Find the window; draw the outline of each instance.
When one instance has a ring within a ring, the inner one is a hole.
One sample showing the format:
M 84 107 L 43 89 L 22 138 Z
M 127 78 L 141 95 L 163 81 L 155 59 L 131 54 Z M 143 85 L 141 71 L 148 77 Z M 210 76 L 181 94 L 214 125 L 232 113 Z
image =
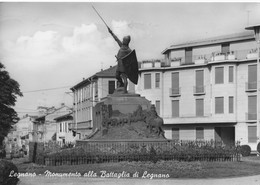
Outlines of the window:
M 151 89 L 151 74 L 144 74 L 144 89 Z
M 172 139 L 175 140 L 179 140 L 180 139 L 179 134 L 179 128 L 172 128 Z
M 115 81 L 109 81 L 108 86 L 108 92 L 109 94 L 113 94 L 115 89 Z
M 172 100 L 172 117 L 179 117 L 179 100 Z
M 80 101 L 83 101 L 83 87 L 80 91 L 81 96 Z
M 256 143 L 257 141 L 257 127 L 255 126 L 248 126 L 248 142 L 251 143 Z
M 60 123 L 60 132 L 62 132 L 62 123 Z
M 221 53 L 227 54 L 230 50 L 230 44 L 229 43 L 225 43 L 221 45 Z
M 80 90 L 77 90 L 77 97 L 79 103 L 80 101 Z
M 233 83 L 234 81 L 234 67 L 233 66 L 229 66 L 229 83 Z
M 234 98 L 235 97 L 231 96 L 229 98 L 229 113 L 234 113 Z
M 160 101 L 158 99 L 155 103 L 156 109 L 157 114 L 160 115 Z
M 204 139 L 204 128 L 202 127 L 197 127 L 196 130 L 196 139 Z
M 156 73 L 155 76 L 155 88 L 159 88 L 160 86 L 160 73 Z
M 98 95 L 98 84 L 99 83 L 95 82 L 95 97 L 99 96 Z
M 215 84 L 223 84 L 224 82 L 224 67 L 216 67 L 215 70 Z
M 257 112 L 257 96 L 248 96 L 248 118 L 246 119 L 251 120 L 256 120 L 257 114 L 256 116 Z
M 204 91 L 204 71 L 202 70 L 197 70 L 196 73 L 196 80 L 195 93 L 203 93 Z
M 218 114 L 223 114 L 224 112 L 224 97 L 215 97 L 215 113 Z
M 185 51 L 185 64 L 191 64 L 192 62 L 192 48 L 186 48 Z
M 180 90 L 179 85 L 179 72 L 175 72 L 173 73 L 172 74 L 172 89 L 171 94 L 178 94 L 176 95 L 180 94 L 179 88 Z
M 204 116 L 204 100 L 202 99 L 196 99 L 196 115 L 197 117 L 202 116 Z
M 248 68 L 248 90 L 257 89 L 256 86 L 257 88 L 257 65 L 249 65 Z

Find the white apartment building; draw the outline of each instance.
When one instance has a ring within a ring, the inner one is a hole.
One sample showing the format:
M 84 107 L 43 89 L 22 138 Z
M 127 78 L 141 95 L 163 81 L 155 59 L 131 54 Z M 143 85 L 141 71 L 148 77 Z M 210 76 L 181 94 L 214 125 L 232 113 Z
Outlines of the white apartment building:
M 236 141 L 240 141 L 243 144 L 247 144 L 255 151 L 260 135 L 260 127 L 256 120 L 257 116 L 257 106 L 256 102 L 257 92 L 256 86 L 257 80 L 257 45 L 255 41 L 253 32 L 249 31 L 242 33 L 222 36 L 173 45 L 165 49 L 162 53 L 165 57 L 164 62 L 150 62 L 142 63 L 140 70 L 141 75 L 135 92 L 144 96 L 155 105 L 159 114 L 164 120 L 165 123 L 164 128 L 166 137 L 170 139 L 192 140 L 199 139 L 209 140 L 213 139 L 222 141 L 226 144 L 232 144 Z
M 100 100 L 108 95 L 113 93 L 116 87 L 116 80 L 115 78 L 116 66 L 109 68 L 105 70 L 102 70 L 82 81 L 71 88 L 73 92 L 74 96 L 74 111 L 73 118 L 74 116 L 75 129 L 78 135 L 79 135 L 79 139 L 83 139 L 93 132 L 93 128 L 95 127 L 93 123 L 93 112 L 94 107 Z

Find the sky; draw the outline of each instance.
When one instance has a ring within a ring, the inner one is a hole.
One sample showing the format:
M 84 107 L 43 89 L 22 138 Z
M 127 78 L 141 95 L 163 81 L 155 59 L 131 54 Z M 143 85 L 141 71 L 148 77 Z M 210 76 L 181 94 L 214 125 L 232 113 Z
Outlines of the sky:
M 221 2 L 210 3 L 202 2 L 151 2 L 146 2 L 77 2 L 4 2 L 0 3 L 0 60 L 5 66 L 11 77 L 19 83 L 24 97 L 18 97 L 15 108 L 19 115 L 32 114 L 40 106 L 53 106 L 58 107 L 62 103 L 72 106 L 73 99 L 70 88 L 82 81 L 83 78 L 87 78 L 101 70 L 116 65 L 115 55 L 119 49 L 117 44 L 108 32 L 104 24 L 94 11 L 92 5 L 97 9 L 108 25 L 121 40 L 126 35 L 131 35 L 130 48 L 136 50 L 138 60 L 163 59 L 162 51 L 171 45 L 183 42 L 228 34 L 244 32 L 246 26 L 260 23 L 260 3 L 256 1 L 251 3 L 241 2 L 231 2 L 227 3 Z

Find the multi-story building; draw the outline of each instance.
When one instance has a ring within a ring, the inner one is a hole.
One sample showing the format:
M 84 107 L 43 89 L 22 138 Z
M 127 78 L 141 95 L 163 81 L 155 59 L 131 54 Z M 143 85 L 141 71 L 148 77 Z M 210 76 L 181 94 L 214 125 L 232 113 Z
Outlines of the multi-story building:
M 257 94 L 256 84 L 257 82 L 257 46 L 252 31 L 242 33 L 222 36 L 201 40 L 173 45 L 165 49 L 162 53 L 166 59 L 162 62 L 150 62 L 143 63 L 140 70 L 141 74 L 141 78 L 135 91 L 144 96 L 155 105 L 160 116 L 164 118 L 165 125 L 164 128 L 166 137 L 170 139 L 192 140 L 196 139 L 215 140 L 220 140 L 227 144 L 229 144 L 239 141 L 243 144 L 247 144 L 251 146 L 252 150 L 256 150 L 257 140 L 260 138 L 259 133 L 260 127 L 256 120 L 257 106 L 256 102 Z
M 83 139 L 96 130 L 92 129 L 96 127 L 93 122 L 93 113 L 94 113 L 93 109 L 97 102 L 108 95 L 113 93 L 116 87 L 116 80 L 115 76 L 116 70 L 116 66 L 111 66 L 108 69 L 98 72 L 77 84 L 70 89 L 73 91 L 74 97 L 74 115 L 73 115 L 76 128 L 78 134 L 80 139 Z M 134 92 L 134 84 L 129 82 L 128 92 Z
M 72 112 L 65 114 L 54 119 L 55 121 L 56 119 L 56 125 L 57 123 L 56 130 L 56 139 L 57 141 L 61 141 L 63 145 L 64 144 L 74 142 L 75 142 L 76 138 L 76 133 L 73 132 L 76 132 L 72 129 L 75 129 L 75 124 L 73 123 L 73 119 Z
M 37 140 L 37 138 L 35 132 L 36 130 L 34 122 L 35 118 L 35 116 L 26 115 L 23 117 L 15 124 L 6 138 L 5 142 L 7 153 L 10 153 L 12 149 L 13 150 L 18 150 L 22 149 L 26 151 L 30 150 L 29 149 L 29 142 L 33 142 Z
M 37 117 L 34 122 L 36 131 L 35 133 L 37 136 L 37 141 L 40 142 L 46 142 L 52 140 L 57 140 L 53 137 L 58 134 L 56 132 L 57 128 L 57 124 L 55 118 L 62 116 L 71 112 L 72 112 L 72 109 L 64 104 L 62 103 L 60 107 L 58 108 L 53 107 L 46 109 L 45 113 L 41 116 Z

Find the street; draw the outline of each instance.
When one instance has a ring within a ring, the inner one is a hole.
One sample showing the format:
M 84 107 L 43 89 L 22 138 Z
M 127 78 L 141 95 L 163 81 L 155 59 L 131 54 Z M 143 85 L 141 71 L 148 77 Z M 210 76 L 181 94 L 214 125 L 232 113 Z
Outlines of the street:
M 105 178 L 82 178 L 84 177 L 76 178 L 52 178 L 37 176 L 32 178 L 28 177 L 22 177 L 21 176 L 19 185 L 36 185 L 34 184 L 41 185 L 82 185 L 91 184 L 96 185 L 94 184 L 103 185 L 113 185 L 117 183 L 117 184 L 124 185 L 159 185 L 157 184 L 164 185 L 209 185 L 207 184 L 214 185 L 243 185 L 247 184 L 254 185 L 260 185 L 260 175 L 256 175 L 258 176 L 253 176 L 233 178 L 211 179 L 159 179 L 161 180 L 155 179 L 151 180 L 143 179 L 127 179 Z

